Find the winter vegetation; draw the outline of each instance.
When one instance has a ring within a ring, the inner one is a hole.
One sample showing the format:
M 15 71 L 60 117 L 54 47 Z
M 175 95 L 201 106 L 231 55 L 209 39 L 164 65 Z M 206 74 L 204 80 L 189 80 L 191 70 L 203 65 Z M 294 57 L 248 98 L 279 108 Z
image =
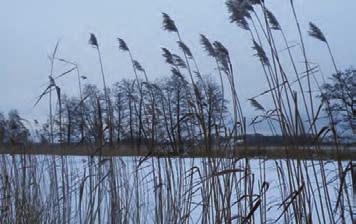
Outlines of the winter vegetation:
M 220 41 L 211 39 L 206 35 L 199 33 L 202 50 L 216 67 L 213 75 L 202 74 L 199 65 L 179 28 L 179 22 L 162 12 L 162 28 L 176 38 L 177 51 L 162 46 L 162 58 L 168 67 L 167 76 L 153 80 L 138 59 L 128 40 L 117 37 L 117 50 L 130 59 L 133 77 L 107 84 L 100 42 L 94 33 L 90 33 L 88 47 L 97 52 L 98 74 L 103 82 L 99 84 L 82 83 L 87 77 L 81 73 L 78 64 L 58 54 L 59 42 L 49 58 L 50 72 L 48 83 L 33 105 L 48 103 L 49 115 L 46 123 L 31 122 L 22 118 L 15 109 L 6 115 L 0 114 L 0 181 L 0 223 L 350 223 L 354 216 L 351 183 L 352 160 L 355 155 L 352 130 L 354 126 L 356 70 L 351 67 L 343 71 L 336 63 L 327 38 L 319 27 L 311 21 L 308 28 L 300 26 L 298 13 L 290 0 L 290 6 L 298 33 L 298 49 L 290 46 L 287 34 L 272 11 L 260 0 L 226 0 L 231 23 L 240 31 L 250 34 L 252 48 L 255 52 L 256 64 L 261 67 L 268 89 L 247 99 L 259 114 L 249 121 L 242 106 L 236 77 L 239 69 L 233 66 L 229 51 Z M 321 81 L 317 76 L 320 72 L 319 65 L 309 62 L 308 51 L 304 42 L 306 34 L 324 47 L 335 70 L 330 79 Z M 69 96 L 62 92 L 56 80 L 69 77 L 78 85 L 78 96 Z M 54 65 L 71 67 L 66 71 L 57 75 Z M 268 129 L 269 136 L 260 135 L 259 129 L 262 125 Z M 260 102 L 261 97 L 270 97 L 272 104 L 266 105 Z M 295 56 L 297 50 L 303 58 L 302 66 Z M 281 56 L 281 49 L 288 54 Z

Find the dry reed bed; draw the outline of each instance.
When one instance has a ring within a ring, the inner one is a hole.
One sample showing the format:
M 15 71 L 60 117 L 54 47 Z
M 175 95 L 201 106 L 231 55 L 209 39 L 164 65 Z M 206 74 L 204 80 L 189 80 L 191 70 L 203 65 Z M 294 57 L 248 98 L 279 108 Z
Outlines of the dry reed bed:
M 171 158 L 137 157 L 125 158 L 105 157 L 100 152 L 98 156 L 83 156 L 84 162 L 64 156 L 1 155 L 0 194 L 1 223 L 101 223 L 195 223 L 268 223 L 272 222 L 293 223 L 346 223 L 352 220 L 350 177 L 351 162 L 314 160 L 286 159 L 265 161 L 246 158 Z M 115 117 L 113 102 L 107 89 L 100 45 L 94 34 L 90 34 L 90 45 L 97 51 L 104 94 L 96 89 L 90 96 L 83 96 L 77 66 L 80 99 L 76 106 L 81 109 L 78 118 L 78 143 L 87 143 L 92 148 L 102 149 L 105 144 L 112 145 L 115 135 L 119 136 L 123 130 L 131 130 L 126 134 L 131 139 L 150 148 L 156 143 L 165 144 L 168 140 L 167 149 L 177 154 L 183 154 L 187 142 L 201 146 L 207 154 L 215 147 L 221 148 L 224 153 L 235 147 L 235 143 L 245 139 L 248 125 L 256 132 L 256 124 L 264 122 L 272 133 L 294 141 L 285 142 L 285 146 L 296 145 L 298 151 L 306 147 L 296 144 L 299 136 L 313 136 L 313 149 L 322 153 L 322 146 L 318 143 L 326 136 L 331 137 L 336 151 L 341 149 L 334 115 L 331 110 L 330 98 L 323 97 L 321 85 L 314 75 L 319 72 L 310 62 L 307 49 L 304 44 L 304 35 L 292 0 L 290 2 L 298 38 L 298 50 L 291 49 L 287 37 L 277 19 L 261 0 L 250 1 L 228 0 L 226 3 L 231 21 L 250 35 L 253 47 L 269 89 L 248 100 L 261 113 L 248 124 L 242 110 L 236 81 L 237 69 L 233 66 L 228 49 L 219 41 L 211 41 L 201 34 L 201 43 L 207 55 L 213 59 L 220 79 L 218 109 L 213 120 L 211 112 L 208 84 L 203 78 L 194 56 L 184 41 L 183 35 L 173 19 L 163 12 L 163 29 L 176 36 L 180 54 L 166 48 L 162 48 L 163 56 L 172 73 L 172 80 L 185 86 L 184 95 L 178 87 L 174 92 L 165 90 L 167 94 L 155 83 L 150 82 L 144 68 L 136 61 L 126 43 L 119 38 L 119 49 L 129 54 L 136 79 L 128 86 L 136 93 L 128 97 L 130 113 L 126 128 L 122 128 L 120 113 Z M 53 69 L 57 61 L 70 62 L 56 57 L 58 43 L 50 58 L 51 66 L 50 83 L 36 103 L 49 93 L 49 107 L 50 111 L 48 143 L 71 143 L 71 122 L 69 109 L 66 118 L 59 87 L 56 83 Z M 339 72 L 327 39 L 315 24 L 310 23 L 309 34 L 326 45 L 335 73 Z M 225 113 L 226 103 L 224 96 L 224 89 L 230 89 L 232 105 L 232 114 Z M 267 108 L 258 102 L 259 97 L 268 95 L 273 103 Z M 57 93 L 56 113 L 53 113 L 52 89 Z M 281 49 L 286 49 L 288 62 L 282 61 Z M 316 87 L 320 91 L 321 99 L 317 100 L 313 91 Z M 299 59 L 294 54 L 302 57 L 302 66 L 296 64 Z M 222 135 L 228 142 L 218 142 Z M 326 126 L 318 125 L 322 118 Z M 140 80 L 142 74 L 145 81 Z M 228 86 L 224 88 L 224 80 Z
M 312 220 L 322 223 L 340 223 L 343 219 L 348 223 L 351 219 L 351 179 L 348 162 L 342 162 L 344 175 L 341 182 L 334 171 L 338 166 L 337 161 L 283 160 L 203 158 L 103 157 L 72 157 L 19 155 L 13 156 L 1 155 L 0 195 L 1 223 L 150 223 L 275 223 L 307 223 Z

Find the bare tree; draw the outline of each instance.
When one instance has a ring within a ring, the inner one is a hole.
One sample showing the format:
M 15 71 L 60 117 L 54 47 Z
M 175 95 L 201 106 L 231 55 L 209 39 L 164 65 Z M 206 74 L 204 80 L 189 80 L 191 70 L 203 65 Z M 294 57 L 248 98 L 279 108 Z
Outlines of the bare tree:
M 355 97 L 354 93 L 354 89 L 356 85 L 356 69 L 350 68 L 344 71 L 333 74 L 330 79 L 330 83 L 327 83 L 322 86 L 322 90 L 321 99 L 325 101 L 328 100 L 330 104 L 329 107 L 325 108 L 326 112 L 333 115 L 334 119 L 333 121 L 335 126 L 336 126 L 338 138 L 341 140 L 345 140 L 351 137 L 350 135 L 353 127 L 353 115 L 355 107 L 354 103 Z

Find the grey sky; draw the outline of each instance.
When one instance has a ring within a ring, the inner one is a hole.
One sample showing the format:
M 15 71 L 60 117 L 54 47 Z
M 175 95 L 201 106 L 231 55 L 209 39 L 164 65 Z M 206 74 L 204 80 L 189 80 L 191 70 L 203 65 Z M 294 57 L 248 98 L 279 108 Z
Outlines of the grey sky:
M 87 76 L 90 83 L 96 83 L 101 86 L 96 52 L 88 45 L 89 32 L 95 33 L 101 46 L 108 83 L 112 83 L 126 77 L 133 77 L 127 55 L 118 51 L 116 38 L 121 37 L 127 42 L 135 57 L 146 69 L 152 79 L 169 74 L 169 70 L 162 60 L 160 47 L 164 46 L 177 51 L 175 35 L 161 31 L 161 12 L 166 12 L 175 20 L 184 40 L 191 48 L 196 57 L 202 72 L 208 74 L 214 73 L 214 65 L 210 58 L 206 57 L 199 44 L 199 34 L 203 33 L 213 40 L 219 40 L 227 46 L 230 51 L 237 74 L 236 80 L 243 103 L 248 108 L 246 99 L 266 89 L 266 85 L 257 59 L 253 56 L 252 45 L 248 33 L 229 23 L 228 16 L 224 1 L 214 0 L 160 0 L 144 1 L 132 0 L 128 1 L 118 0 L 95 1 L 91 0 L 63 0 L 59 1 L 37 0 L 30 1 L 10 0 L 1 0 L 0 17 L 0 111 L 5 112 L 16 107 L 24 117 L 32 119 L 43 117 L 49 112 L 45 101 L 33 109 L 35 98 L 40 94 L 49 73 L 49 65 L 48 56 L 55 45 L 56 41 L 60 39 L 59 56 L 79 63 L 82 73 Z M 319 63 L 325 76 L 333 72 L 327 52 L 321 43 L 307 36 L 308 22 L 312 21 L 322 29 L 330 43 L 340 69 L 356 64 L 356 50 L 355 37 L 356 19 L 354 14 L 356 10 L 356 0 L 294 0 L 304 32 L 308 53 L 310 60 Z M 291 43 L 298 40 L 288 0 L 265 1 L 268 6 L 274 13 L 285 30 Z M 74 78 L 68 77 L 63 79 L 58 83 L 68 95 L 77 95 L 77 86 Z M 58 64 L 55 69 L 56 74 L 68 68 Z M 299 50 L 295 50 L 297 57 Z

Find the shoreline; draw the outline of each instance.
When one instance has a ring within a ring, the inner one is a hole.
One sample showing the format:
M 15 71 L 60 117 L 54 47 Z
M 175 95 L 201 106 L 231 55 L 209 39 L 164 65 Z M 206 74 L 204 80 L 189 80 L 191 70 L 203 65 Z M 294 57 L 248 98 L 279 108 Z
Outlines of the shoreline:
M 268 159 L 294 159 L 317 160 L 356 160 L 356 146 L 340 146 L 338 152 L 333 146 L 320 146 L 320 150 L 316 150 L 314 146 L 236 146 L 235 149 L 213 149 L 209 152 L 199 149 L 192 149 L 188 150 L 182 154 L 173 153 L 163 149 L 162 146 L 156 146 L 155 149 L 151 150 L 146 146 L 139 147 L 133 144 L 129 144 L 115 145 L 110 147 L 106 146 L 99 148 L 87 145 L 39 145 L 22 146 L 0 146 L 0 154 L 17 155 L 46 155 L 69 156 L 94 156 L 115 157 L 124 157 L 133 156 L 150 157 L 195 158 L 245 158 Z

